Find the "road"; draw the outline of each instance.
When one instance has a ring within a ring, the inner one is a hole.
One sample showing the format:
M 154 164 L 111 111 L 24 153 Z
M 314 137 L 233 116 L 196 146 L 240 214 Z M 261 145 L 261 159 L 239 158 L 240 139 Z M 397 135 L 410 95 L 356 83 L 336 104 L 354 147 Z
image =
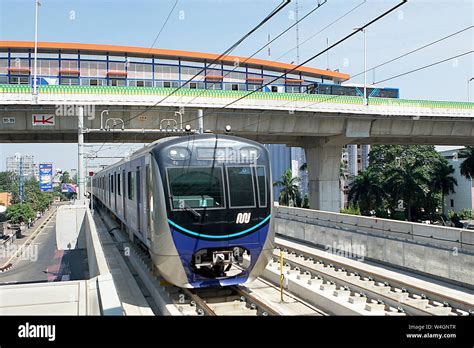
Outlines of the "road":
M 4 273 L 0 273 L 0 284 L 4 284 L 55 281 L 85 279 L 85 271 L 87 268 L 87 255 L 85 250 L 60 251 L 56 249 L 55 226 L 55 215 L 40 233 L 33 241 L 30 246 L 15 264 L 12 269 Z

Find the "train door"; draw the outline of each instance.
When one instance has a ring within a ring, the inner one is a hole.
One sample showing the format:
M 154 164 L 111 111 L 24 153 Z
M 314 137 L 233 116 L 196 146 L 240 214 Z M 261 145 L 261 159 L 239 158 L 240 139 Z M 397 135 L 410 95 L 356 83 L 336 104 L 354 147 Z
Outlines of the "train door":
M 122 170 L 122 188 L 121 193 L 122 191 L 122 201 L 123 213 L 123 217 L 124 221 L 127 221 L 126 212 L 126 206 L 127 186 L 130 183 L 126 182 L 127 178 L 125 170 L 126 169 Z
M 113 182 L 114 204 L 114 213 L 117 214 L 117 184 L 116 186 L 117 180 L 117 175 L 114 171 L 113 175 L 113 179 L 112 182 Z
M 153 232 L 153 200 L 152 187 L 153 189 L 152 182 L 152 177 L 150 165 L 148 160 L 145 168 L 145 174 L 146 186 L 145 190 L 146 200 L 145 202 L 146 206 L 145 213 L 146 211 L 147 231 L 147 239 L 151 244 L 151 236 Z
M 108 199 L 107 204 L 108 202 L 107 206 L 109 207 L 110 210 L 111 206 L 111 189 L 112 185 L 111 181 L 112 179 L 110 178 L 112 178 L 111 174 L 108 174 L 108 193 L 107 195 Z
M 141 235 L 142 234 L 141 227 L 141 213 L 142 209 L 141 194 L 141 175 L 140 168 L 138 165 L 136 168 L 136 174 L 135 178 L 136 182 L 135 181 L 136 193 L 136 203 L 137 229 Z

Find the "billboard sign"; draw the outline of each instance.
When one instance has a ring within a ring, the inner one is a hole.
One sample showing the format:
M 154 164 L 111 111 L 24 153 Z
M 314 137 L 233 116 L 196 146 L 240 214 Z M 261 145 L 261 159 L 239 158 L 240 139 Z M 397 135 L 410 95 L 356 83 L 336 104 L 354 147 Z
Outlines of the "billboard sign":
M 61 192 L 64 193 L 77 193 L 77 185 L 73 184 L 64 183 L 62 184 L 61 185 Z
M 53 165 L 50 163 L 41 163 L 43 164 L 39 164 L 39 181 L 40 191 L 43 192 L 53 192 Z

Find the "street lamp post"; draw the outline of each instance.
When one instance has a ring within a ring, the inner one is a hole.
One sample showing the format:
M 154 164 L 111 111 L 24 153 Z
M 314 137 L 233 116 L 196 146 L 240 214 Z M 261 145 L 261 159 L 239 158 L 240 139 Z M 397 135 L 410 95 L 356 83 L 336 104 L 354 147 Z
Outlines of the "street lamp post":
M 354 30 L 361 31 L 363 32 L 364 38 L 364 99 L 364 105 L 368 105 L 367 90 L 367 53 L 366 36 L 366 32 L 365 28 L 361 28 L 357 27 L 359 28 L 354 28 Z
M 35 0 L 35 35 L 34 56 L 34 74 L 33 89 L 33 93 L 36 97 L 37 93 L 37 56 L 38 36 L 38 9 L 41 5 L 39 0 Z
M 366 37 L 366 33 L 365 29 L 362 29 L 364 36 L 364 105 L 368 105 L 367 92 L 367 54 Z
M 470 99 L 470 81 L 471 83 L 474 79 L 474 77 L 470 77 L 472 78 L 468 79 L 467 86 L 467 100 L 469 103 Z

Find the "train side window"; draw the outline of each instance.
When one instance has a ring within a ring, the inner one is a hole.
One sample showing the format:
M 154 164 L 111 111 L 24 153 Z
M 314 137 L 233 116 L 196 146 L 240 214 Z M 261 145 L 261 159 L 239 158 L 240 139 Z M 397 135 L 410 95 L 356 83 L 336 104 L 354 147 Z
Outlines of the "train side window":
M 230 207 L 234 208 L 237 207 L 255 207 L 254 179 L 253 177 L 252 170 L 250 166 L 236 166 L 234 167 L 227 167 L 227 175 L 229 190 L 229 197 Z
M 256 169 L 257 180 L 259 203 L 259 207 L 266 207 L 267 203 L 267 187 L 265 171 L 265 167 L 263 166 L 257 166 Z
M 121 174 L 117 174 L 117 194 L 120 195 L 121 195 Z
M 271 86 L 271 92 L 275 92 L 274 93 L 278 92 L 278 87 L 276 86 Z
M 110 188 L 112 193 L 114 193 L 114 175 L 110 175 Z
M 135 172 L 128 172 L 127 175 L 128 193 L 127 191 L 128 199 L 130 200 L 134 200 L 135 192 Z

